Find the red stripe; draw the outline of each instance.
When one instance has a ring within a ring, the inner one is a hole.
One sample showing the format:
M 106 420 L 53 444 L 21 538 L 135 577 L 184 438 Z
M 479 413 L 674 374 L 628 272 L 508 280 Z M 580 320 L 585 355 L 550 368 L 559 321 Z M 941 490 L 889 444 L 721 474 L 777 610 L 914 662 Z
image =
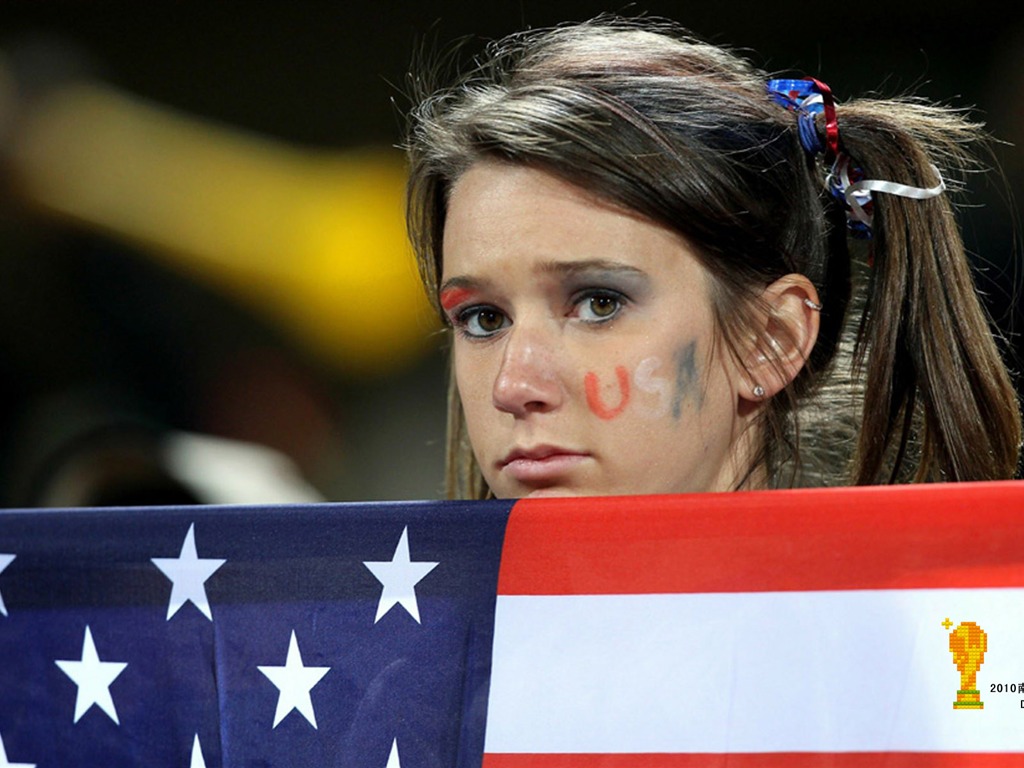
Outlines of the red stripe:
M 1024 586 L 1024 481 L 913 486 L 753 492 L 675 496 L 521 500 L 514 505 L 507 528 L 499 580 L 499 594 L 620 594 Z
M 815 84 L 822 97 L 826 126 L 826 153 L 825 158 L 826 162 L 834 161 L 838 156 L 840 151 L 839 142 L 839 132 L 834 98 L 830 88 L 822 82 L 814 78 L 806 78 Z
M 986 768 L 1024 766 L 1024 754 L 1012 753 L 926 753 L 916 752 L 802 753 L 666 754 L 484 754 L 483 768 L 772 768 L 856 768 L 866 766 L 873 768 Z

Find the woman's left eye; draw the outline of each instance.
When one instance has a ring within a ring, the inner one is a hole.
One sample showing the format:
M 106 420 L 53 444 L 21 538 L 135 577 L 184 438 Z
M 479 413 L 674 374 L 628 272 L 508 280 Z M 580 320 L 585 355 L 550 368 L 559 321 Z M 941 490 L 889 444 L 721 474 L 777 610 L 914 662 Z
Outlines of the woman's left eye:
M 577 298 L 575 304 L 575 314 L 583 321 L 593 323 L 605 322 L 615 317 L 621 310 L 624 304 L 624 297 L 616 292 L 605 290 L 589 292 Z

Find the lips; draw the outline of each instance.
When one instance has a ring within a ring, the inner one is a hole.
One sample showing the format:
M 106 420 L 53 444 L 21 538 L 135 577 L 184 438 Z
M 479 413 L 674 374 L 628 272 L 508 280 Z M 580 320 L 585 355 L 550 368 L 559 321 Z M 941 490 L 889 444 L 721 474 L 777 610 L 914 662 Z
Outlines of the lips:
M 552 484 L 565 478 L 573 469 L 590 457 L 587 453 L 549 445 L 540 445 L 529 448 L 513 449 L 499 464 L 499 469 L 521 483 L 527 485 L 541 485 Z

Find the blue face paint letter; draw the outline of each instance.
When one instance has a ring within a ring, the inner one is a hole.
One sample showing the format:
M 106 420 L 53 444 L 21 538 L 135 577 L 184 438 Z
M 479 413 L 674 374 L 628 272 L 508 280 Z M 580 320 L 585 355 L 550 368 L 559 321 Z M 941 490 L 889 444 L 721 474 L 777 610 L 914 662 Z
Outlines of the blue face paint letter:
M 672 417 L 676 420 L 681 419 L 682 407 L 682 402 L 690 392 L 694 384 L 698 382 L 698 375 L 695 358 L 696 348 L 696 341 L 692 341 L 687 345 L 675 352 L 676 369 L 675 390 L 673 396 L 671 409 Z M 703 402 L 703 394 L 698 392 L 696 403 L 699 408 Z

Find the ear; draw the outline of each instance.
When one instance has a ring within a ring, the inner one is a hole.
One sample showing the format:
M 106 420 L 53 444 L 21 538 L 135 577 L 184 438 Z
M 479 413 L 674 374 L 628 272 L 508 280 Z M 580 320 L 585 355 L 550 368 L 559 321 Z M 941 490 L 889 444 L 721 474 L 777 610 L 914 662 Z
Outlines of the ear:
M 759 321 L 754 341 L 745 366 L 749 390 L 740 393 L 742 398 L 754 401 L 764 400 L 776 394 L 787 386 L 803 368 L 817 339 L 821 309 L 816 288 L 804 275 L 794 273 L 786 275 L 767 286 L 761 295 Z

